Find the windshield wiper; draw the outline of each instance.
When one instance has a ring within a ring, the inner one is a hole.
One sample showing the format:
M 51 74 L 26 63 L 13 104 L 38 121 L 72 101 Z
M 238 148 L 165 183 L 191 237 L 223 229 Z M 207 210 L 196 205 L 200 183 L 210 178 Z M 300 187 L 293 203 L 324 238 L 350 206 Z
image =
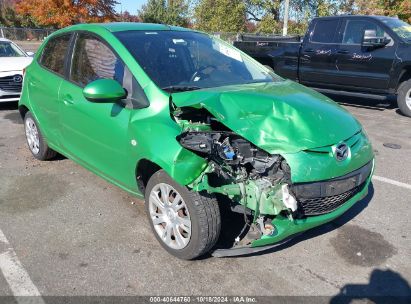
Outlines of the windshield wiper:
M 174 92 L 180 92 L 196 90 L 201 89 L 201 87 L 194 86 L 176 85 L 171 85 L 173 86 L 168 86 L 161 88 L 161 89 L 171 93 Z

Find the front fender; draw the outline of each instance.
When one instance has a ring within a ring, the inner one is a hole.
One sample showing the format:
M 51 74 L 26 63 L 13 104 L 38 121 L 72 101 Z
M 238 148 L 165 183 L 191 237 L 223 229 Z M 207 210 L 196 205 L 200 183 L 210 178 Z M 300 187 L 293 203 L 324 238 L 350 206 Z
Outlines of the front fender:
M 138 162 L 143 158 L 155 163 L 164 170 L 178 183 L 182 185 L 186 185 L 192 183 L 201 173 L 207 165 L 207 161 L 203 158 L 184 148 L 180 145 L 176 138 L 181 132 L 181 128 L 176 122 L 171 119 L 168 108 L 168 104 L 163 102 L 157 101 L 152 104 L 149 108 L 144 109 L 140 109 L 133 114 L 131 118 L 129 131 L 130 141 L 135 140 L 136 144 L 132 149 L 133 158 Z

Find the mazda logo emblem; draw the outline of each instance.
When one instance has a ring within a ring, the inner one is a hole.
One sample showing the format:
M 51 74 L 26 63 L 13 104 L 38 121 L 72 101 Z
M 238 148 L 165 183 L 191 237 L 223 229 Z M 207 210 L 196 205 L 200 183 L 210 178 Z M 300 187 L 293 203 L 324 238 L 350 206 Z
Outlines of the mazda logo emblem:
M 13 81 L 16 83 L 21 83 L 23 79 L 22 80 L 22 76 L 18 75 L 16 75 L 13 77 Z
M 335 156 L 338 161 L 342 161 L 346 159 L 347 159 L 349 152 L 349 148 L 345 143 L 341 143 L 337 145 L 335 149 Z

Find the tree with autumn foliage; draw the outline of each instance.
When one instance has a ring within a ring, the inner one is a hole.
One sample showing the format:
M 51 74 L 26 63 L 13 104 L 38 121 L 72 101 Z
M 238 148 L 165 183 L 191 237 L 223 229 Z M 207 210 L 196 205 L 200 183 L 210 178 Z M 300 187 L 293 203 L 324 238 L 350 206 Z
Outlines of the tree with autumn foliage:
M 407 0 L 342 0 L 340 5 L 340 9 L 345 12 L 352 14 L 378 15 L 382 15 L 397 16 L 402 20 L 410 22 L 411 20 L 411 1 Z
M 126 11 L 120 13 L 117 17 L 117 21 L 122 22 L 141 22 L 141 19 L 137 16 L 132 14 L 126 10 Z
M 37 25 L 32 19 L 30 15 L 22 16 L 16 12 L 15 7 L 17 0 L 0 0 L 0 26 L 13 27 L 37 27 Z
M 23 16 L 30 16 L 38 24 L 44 26 L 50 26 L 60 28 L 79 23 L 102 22 L 116 21 L 115 5 L 119 3 L 114 0 L 19 0 L 16 5 L 16 9 L 17 13 Z

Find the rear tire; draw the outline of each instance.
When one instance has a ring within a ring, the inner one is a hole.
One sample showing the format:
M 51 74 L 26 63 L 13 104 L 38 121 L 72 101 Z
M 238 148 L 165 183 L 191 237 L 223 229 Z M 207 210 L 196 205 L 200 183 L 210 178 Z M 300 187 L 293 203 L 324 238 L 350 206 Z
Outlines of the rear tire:
M 152 229 L 158 241 L 167 252 L 180 259 L 189 260 L 197 258 L 205 254 L 210 251 L 217 241 L 220 233 L 221 223 L 220 212 L 217 200 L 214 196 L 206 193 L 200 193 L 189 189 L 176 183 L 163 169 L 155 173 L 149 180 L 146 188 L 145 197 L 146 212 Z
M 398 106 L 401 112 L 405 115 L 409 117 L 411 117 L 411 79 L 408 80 L 401 83 L 398 89 L 397 96 L 397 100 Z
M 39 160 L 47 160 L 55 157 L 57 153 L 55 151 L 48 147 L 47 143 L 38 126 L 38 124 L 33 116 L 30 112 L 27 112 L 24 118 L 24 122 L 26 138 L 29 149 L 34 157 Z

